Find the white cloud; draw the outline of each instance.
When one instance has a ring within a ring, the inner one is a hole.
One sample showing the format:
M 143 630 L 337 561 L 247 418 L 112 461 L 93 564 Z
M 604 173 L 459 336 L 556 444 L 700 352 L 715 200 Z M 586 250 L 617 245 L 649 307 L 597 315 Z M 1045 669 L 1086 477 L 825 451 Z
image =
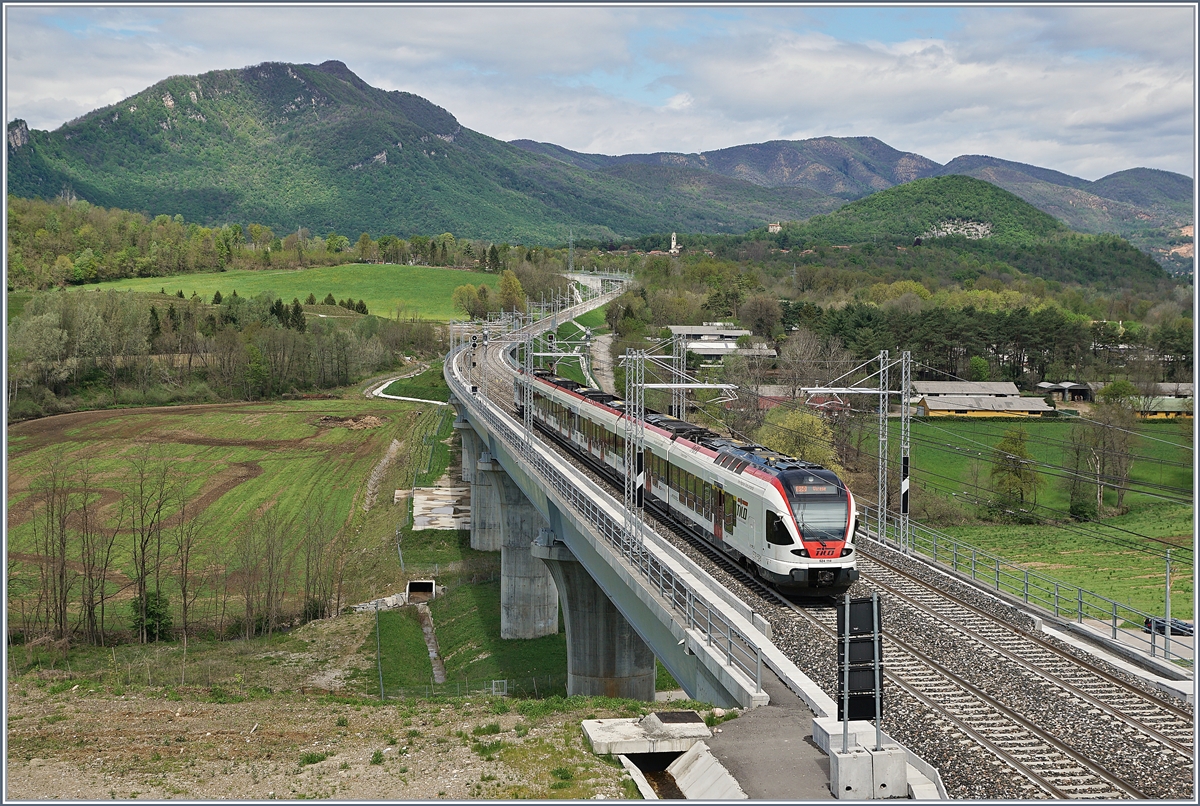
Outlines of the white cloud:
M 338 58 L 371 85 L 417 93 L 452 112 L 464 125 L 500 139 L 530 138 L 593 152 L 701 151 L 767 139 L 868 135 L 943 163 L 962 153 L 980 153 L 1042 165 L 1091 178 L 1140 164 L 1192 174 L 1194 20 L 1191 8 L 968 8 L 922 11 L 926 18 L 947 21 L 938 35 L 889 36 L 886 20 L 867 9 L 840 11 L 842 23 L 861 19 L 867 35 L 853 42 L 824 32 L 813 9 L 523 8 L 451 7 L 243 7 L 7 8 L 7 118 L 24 117 L 36 128 L 52 128 L 93 108 L 108 105 L 171 75 L 241 67 L 271 60 L 314 63 Z

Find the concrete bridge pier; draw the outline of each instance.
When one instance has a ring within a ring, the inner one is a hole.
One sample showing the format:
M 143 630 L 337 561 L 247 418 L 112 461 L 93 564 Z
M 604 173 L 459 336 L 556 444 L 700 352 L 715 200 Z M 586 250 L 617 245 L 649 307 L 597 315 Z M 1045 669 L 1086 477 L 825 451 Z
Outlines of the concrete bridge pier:
M 461 478 L 463 482 L 470 483 L 474 481 L 476 465 L 478 461 L 480 446 L 480 440 L 466 419 L 460 414 L 454 423 L 454 428 L 458 430 L 460 434 L 462 451 L 461 462 Z
M 517 484 L 496 463 L 493 470 L 483 471 L 482 454 L 478 474 L 487 477 L 499 503 L 501 518 L 501 639 L 530 639 L 558 633 L 558 589 L 546 566 L 531 555 L 530 547 L 541 528 L 546 526 L 545 519 Z
M 655 655 L 564 543 L 557 541 L 551 529 L 541 529 L 531 549 L 532 556 L 545 563 L 553 577 L 560 598 L 566 628 L 568 677 L 567 694 L 615 697 L 653 701 L 655 696 Z
M 470 433 L 475 446 L 477 458 L 473 466 L 471 484 L 471 516 L 470 547 L 480 551 L 502 551 L 502 512 L 498 492 L 492 478 L 505 474 L 499 464 L 494 461 L 486 446 L 473 431 L 464 431 L 464 435 Z M 464 448 L 464 467 L 467 456 Z

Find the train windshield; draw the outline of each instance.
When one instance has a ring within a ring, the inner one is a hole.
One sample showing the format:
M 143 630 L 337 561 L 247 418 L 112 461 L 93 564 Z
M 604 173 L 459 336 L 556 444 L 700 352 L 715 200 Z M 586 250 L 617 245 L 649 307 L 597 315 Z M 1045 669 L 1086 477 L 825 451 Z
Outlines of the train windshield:
M 797 526 L 804 541 L 842 541 L 846 539 L 849 501 L 846 489 L 832 472 L 823 470 L 785 473 L 781 480 L 788 494 L 789 502 L 796 519 Z

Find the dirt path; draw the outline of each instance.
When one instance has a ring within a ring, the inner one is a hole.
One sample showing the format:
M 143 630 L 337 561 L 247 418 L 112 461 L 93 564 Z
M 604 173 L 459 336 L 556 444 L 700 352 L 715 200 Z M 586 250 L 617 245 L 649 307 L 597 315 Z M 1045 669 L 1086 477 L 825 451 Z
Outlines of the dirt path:
M 611 334 L 597 336 L 591 348 L 592 371 L 602 391 L 615 394 L 615 382 L 612 367 L 611 348 L 615 337 Z

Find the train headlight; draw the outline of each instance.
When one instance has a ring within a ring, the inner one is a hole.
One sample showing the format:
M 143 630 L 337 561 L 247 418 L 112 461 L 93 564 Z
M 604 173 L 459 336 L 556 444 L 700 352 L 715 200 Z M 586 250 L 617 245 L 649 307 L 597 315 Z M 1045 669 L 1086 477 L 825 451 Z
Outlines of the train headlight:
M 791 550 L 792 554 L 799 557 L 805 557 L 805 558 L 809 556 L 807 550 L 803 548 L 799 549 L 795 549 Z
M 841 552 L 841 556 L 844 557 L 849 555 L 853 552 L 853 548 L 849 547 L 844 547 Z

